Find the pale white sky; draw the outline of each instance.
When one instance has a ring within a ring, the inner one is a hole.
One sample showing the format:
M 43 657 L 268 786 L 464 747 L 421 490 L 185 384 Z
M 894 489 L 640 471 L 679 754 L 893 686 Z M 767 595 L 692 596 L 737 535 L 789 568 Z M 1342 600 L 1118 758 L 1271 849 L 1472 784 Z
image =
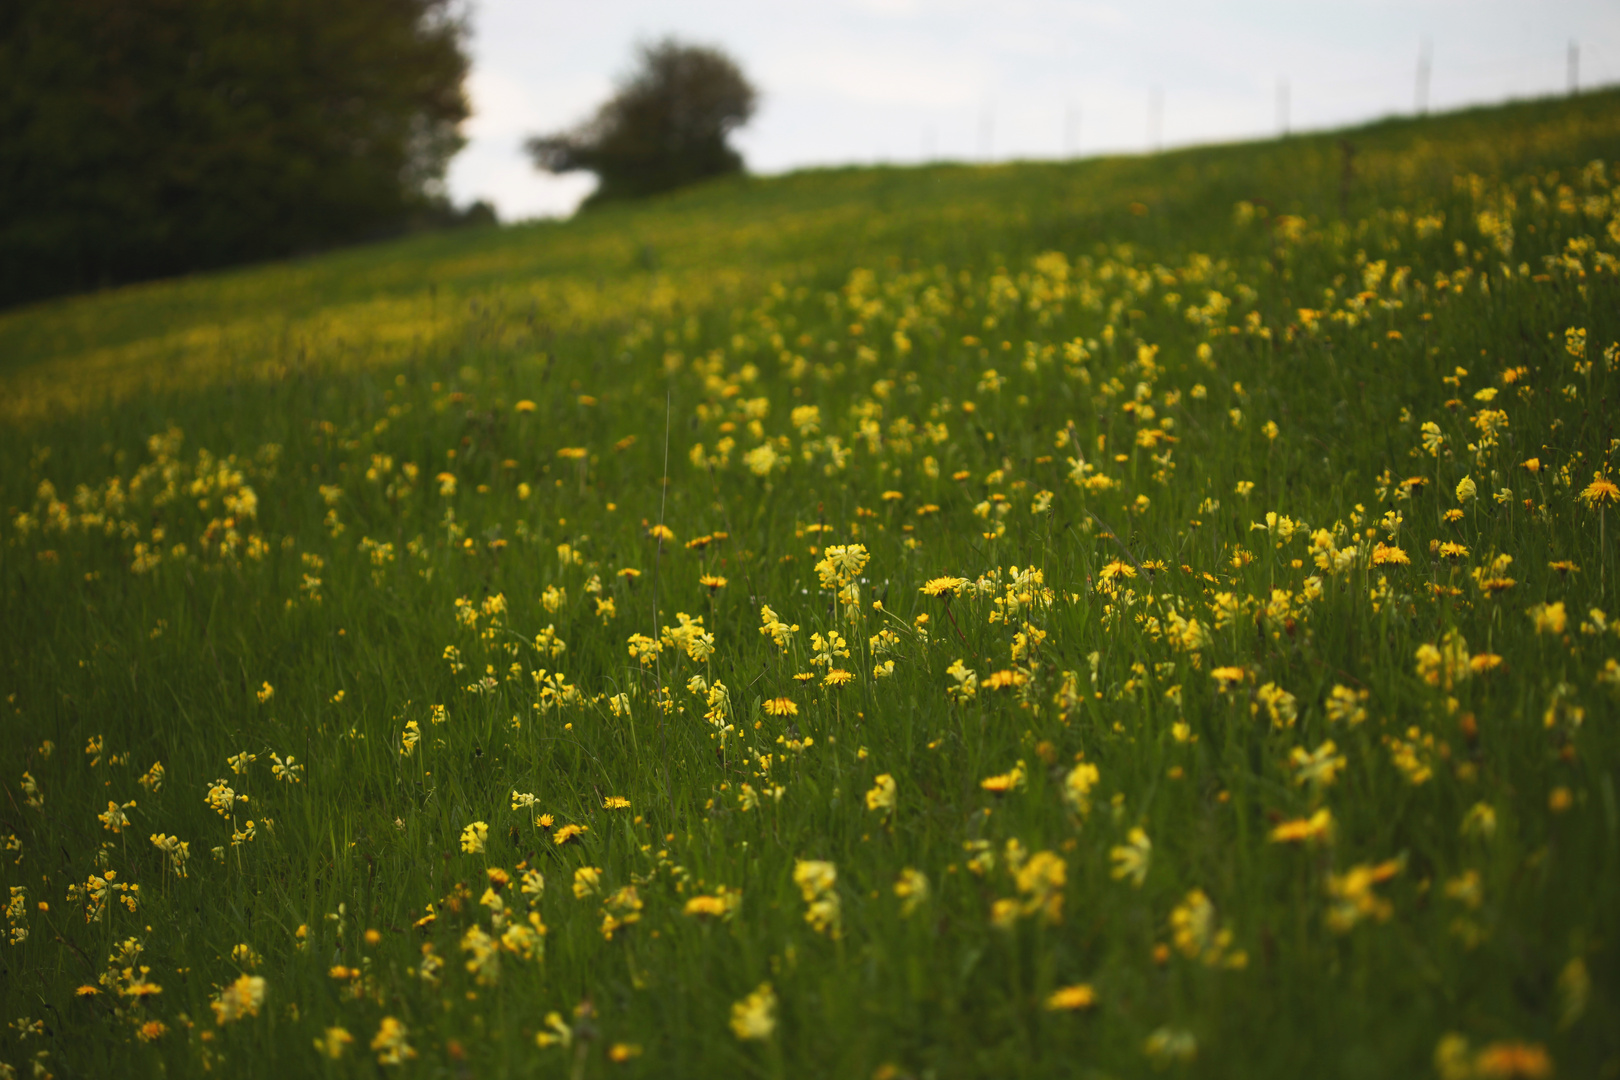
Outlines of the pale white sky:
M 570 213 L 595 183 L 588 173 L 555 178 L 536 172 L 520 149 L 527 135 L 566 129 L 589 115 L 630 67 L 634 43 L 670 35 L 727 50 L 761 91 L 761 108 L 735 139 L 752 171 L 771 174 L 812 165 L 1059 157 L 1148 150 L 1155 140 L 1163 146 L 1268 136 L 1280 130 L 1280 87 L 1286 85 L 1288 124 L 1295 131 L 1414 111 L 1421 44 L 1430 42 L 1429 104 L 1437 110 L 1566 90 L 1569 44 L 1578 42 L 1581 86 L 1620 82 L 1620 4 L 1610 0 L 1413 0 L 1198 2 L 1194 0 L 813 0 L 472 0 L 472 118 L 464 129 L 470 140 L 449 171 L 450 190 L 459 204 L 483 197 L 495 203 L 503 220 Z

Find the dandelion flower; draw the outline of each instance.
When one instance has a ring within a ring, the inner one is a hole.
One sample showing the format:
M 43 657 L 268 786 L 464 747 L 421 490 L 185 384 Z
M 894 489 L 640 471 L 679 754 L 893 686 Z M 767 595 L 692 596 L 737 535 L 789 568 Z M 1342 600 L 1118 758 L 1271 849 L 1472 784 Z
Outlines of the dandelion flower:
M 1328 809 L 1324 808 L 1308 818 L 1300 818 L 1283 822 L 1274 827 L 1270 834 L 1271 841 L 1277 843 L 1299 843 L 1331 840 L 1334 825 L 1331 813 Z
M 1089 984 L 1076 984 L 1058 989 L 1048 996 L 1045 1002 L 1045 1008 L 1049 1011 L 1078 1011 L 1092 1009 L 1096 1004 L 1096 994 Z
M 964 578 L 948 576 L 941 576 L 929 580 L 918 590 L 923 594 L 933 597 L 942 597 L 949 598 L 958 594 L 963 587 L 969 584 L 968 580 Z
M 1590 507 L 1596 506 L 1600 508 L 1606 503 L 1611 504 L 1620 503 L 1620 488 L 1609 478 L 1595 471 L 1593 481 L 1581 491 L 1579 496 Z
M 991 776 L 981 780 L 980 785 L 982 789 L 996 794 L 1003 794 L 1023 787 L 1025 782 L 1025 765 L 1024 761 L 1019 761 L 1012 770 L 1006 773 Z

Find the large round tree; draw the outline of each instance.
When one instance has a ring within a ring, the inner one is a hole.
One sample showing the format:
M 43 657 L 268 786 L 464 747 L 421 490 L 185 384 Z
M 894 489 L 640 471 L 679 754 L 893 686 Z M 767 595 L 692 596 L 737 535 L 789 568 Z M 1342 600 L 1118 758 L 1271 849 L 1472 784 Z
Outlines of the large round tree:
M 532 138 L 526 146 L 539 169 L 555 173 L 583 170 L 596 173 L 600 183 L 587 204 L 655 194 L 703 179 L 743 170 L 742 158 L 728 143 L 728 134 L 750 119 L 758 96 L 735 62 L 715 48 L 685 45 L 670 39 L 638 48 L 639 66 L 589 120 L 569 132 Z

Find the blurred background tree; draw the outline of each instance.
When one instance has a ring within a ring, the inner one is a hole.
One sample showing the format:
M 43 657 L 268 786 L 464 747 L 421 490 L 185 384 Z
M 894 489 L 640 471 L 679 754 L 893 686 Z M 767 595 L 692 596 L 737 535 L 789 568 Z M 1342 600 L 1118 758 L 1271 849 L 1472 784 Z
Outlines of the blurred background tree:
M 0 4 L 0 303 L 312 250 L 456 219 L 442 186 L 447 162 L 463 143 L 458 126 L 467 117 L 465 26 L 450 0 L 7 0 Z M 474 208 L 471 217 L 494 219 L 488 207 Z
M 734 61 L 717 49 L 683 44 L 671 39 L 638 48 L 639 66 L 590 120 L 569 132 L 531 138 L 526 145 L 537 167 L 552 174 L 581 170 L 596 172 L 599 182 L 587 205 L 667 191 L 702 179 L 743 171 L 743 160 L 727 141 L 729 134 L 752 117 L 758 95 Z

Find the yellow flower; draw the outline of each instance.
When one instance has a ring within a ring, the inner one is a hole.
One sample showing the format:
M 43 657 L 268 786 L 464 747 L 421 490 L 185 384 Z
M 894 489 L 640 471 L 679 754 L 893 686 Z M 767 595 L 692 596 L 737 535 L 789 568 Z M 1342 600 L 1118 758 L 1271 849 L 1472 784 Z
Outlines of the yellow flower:
M 544 1024 L 553 1030 L 538 1032 L 535 1040 L 538 1047 L 547 1048 L 554 1046 L 569 1047 L 572 1042 L 572 1030 L 557 1011 L 551 1011 L 546 1014 Z
M 1090 809 L 1090 792 L 1100 779 L 1100 774 L 1096 765 L 1086 762 L 1080 762 L 1065 776 L 1063 796 L 1066 802 L 1078 813 L 1082 815 L 1088 814 Z
M 896 896 L 901 899 L 901 915 L 909 916 L 922 904 L 928 901 L 930 893 L 929 879 L 920 871 L 909 867 L 902 870 L 893 888 Z
M 764 702 L 763 707 L 768 714 L 774 716 L 796 716 L 799 711 L 797 705 L 790 699 L 786 697 L 778 697 Z
M 244 1018 L 257 1016 L 266 995 L 266 980 L 258 976 L 243 975 L 222 990 L 210 1004 L 219 1026 Z
M 982 789 L 997 794 L 1004 794 L 1010 791 L 1023 787 L 1026 778 L 1025 763 L 1020 760 L 1010 772 L 989 777 L 982 780 L 980 785 Z
M 948 576 L 941 576 L 929 580 L 918 590 L 922 593 L 932 597 L 942 597 L 949 598 L 955 595 L 965 586 L 969 584 L 968 580 L 964 578 Z
M 1393 565 L 1410 565 L 1410 559 L 1406 552 L 1398 546 L 1381 543 L 1376 544 L 1372 553 L 1372 562 L 1374 566 Z
M 1299 843 L 1331 840 L 1334 824 L 1331 812 L 1324 808 L 1308 818 L 1301 818 L 1283 822 L 1274 827 L 1270 835 L 1270 841 L 1280 843 Z
M 110 830 L 116 834 L 121 832 L 123 828 L 129 826 L 130 822 L 124 811 L 136 807 L 135 801 L 131 801 L 122 805 L 109 801 L 107 810 L 101 814 L 97 815 L 106 830 Z
M 805 919 L 816 932 L 839 938 L 841 931 L 841 902 L 836 890 L 837 871 L 834 863 L 818 860 L 797 860 L 792 879 L 800 888 L 807 905 Z
M 1174 943 L 1183 955 L 1214 967 L 1243 968 L 1247 962 L 1247 955 L 1243 950 L 1229 951 L 1233 932 L 1227 927 L 1217 929 L 1215 908 L 1202 889 L 1193 889 L 1172 912 L 1170 918 Z
M 1605 502 L 1612 503 L 1620 502 L 1620 488 L 1609 478 L 1598 472 L 1594 472 L 1594 478 L 1591 484 L 1582 490 L 1579 497 L 1591 507 L 1596 506 L 1601 508 Z
M 601 869 L 588 866 L 583 866 L 576 869 L 574 874 L 573 891 L 576 898 L 581 899 L 599 892 L 601 880 Z
M 699 584 L 707 588 L 712 592 L 724 587 L 727 585 L 727 577 L 708 574 L 703 574 L 699 579 Z
M 1189 1031 L 1167 1027 L 1161 1027 L 1150 1034 L 1144 1043 L 1144 1052 L 1159 1068 L 1174 1063 L 1188 1064 L 1197 1057 L 1197 1038 Z
M 993 690 L 1021 686 L 1028 682 L 1028 676 L 1022 672 L 1008 669 L 995 672 L 986 677 L 983 685 L 988 689 Z
M 1076 1011 L 1092 1009 L 1096 1004 L 1096 995 L 1090 984 L 1076 984 L 1058 989 L 1047 997 L 1044 1007 L 1049 1011 Z
M 567 824 L 558 829 L 553 837 L 554 846 L 562 846 L 581 837 L 590 827 L 577 824 Z
M 401 1064 L 417 1056 L 416 1051 L 406 1043 L 408 1032 L 406 1026 L 393 1016 L 384 1016 L 378 1030 L 370 1044 L 371 1049 L 378 1052 L 378 1064 L 393 1065 Z
M 471 854 L 482 853 L 485 849 L 488 831 L 487 823 L 480 821 L 475 821 L 464 828 L 460 840 L 461 847 L 464 852 Z
M 609 796 L 604 799 L 604 809 L 626 809 L 630 807 L 630 799 L 620 796 Z
M 1244 668 L 1231 666 L 1215 667 L 1211 672 L 1211 676 L 1219 682 L 1219 691 L 1224 692 L 1247 677 Z
M 1555 635 L 1563 634 L 1567 624 L 1567 615 L 1563 601 L 1549 604 L 1537 604 L 1527 609 L 1527 613 L 1534 623 L 1538 633 L 1547 633 Z
M 1140 887 L 1145 880 L 1151 860 L 1152 844 L 1144 830 L 1136 826 L 1129 831 L 1126 844 L 1114 846 L 1110 851 L 1110 859 L 1115 863 L 1111 874 L 1117 881 L 1129 878 L 1134 886 Z
M 740 906 L 742 891 L 719 886 L 714 895 L 697 895 L 688 900 L 683 910 L 683 914 L 694 917 L 710 917 L 729 920 Z
M 866 793 L 866 805 L 869 810 L 889 812 L 895 808 L 896 798 L 896 784 L 892 775 L 884 773 L 875 778 L 873 788 Z
M 1474 1062 L 1474 1075 L 1482 1080 L 1521 1078 L 1525 1080 L 1542 1080 L 1553 1075 L 1553 1062 L 1542 1045 L 1513 1042 L 1499 1042 L 1488 1045 L 1479 1052 Z
M 778 1000 L 770 983 L 764 982 L 746 997 L 734 1003 L 731 1012 L 730 1026 L 738 1040 L 763 1040 L 771 1037 L 775 1029 Z
M 1291 751 L 1289 761 L 1295 772 L 1295 783 L 1299 785 L 1310 784 L 1314 789 L 1333 784 L 1337 774 L 1346 764 L 1346 758 L 1337 754 L 1337 746 L 1331 739 L 1323 743 L 1314 751 L 1307 752 L 1303 747 L 1296 747 Z
M 1330 900 L 1325 922 L 1337 933 L 1346 933 L 1362 919 L 1370 917 L 1378 921 L 1386 921 L 1393 913 L 1393 905 L 1373 891 L 1374 887 L 1394 877 L 1404 865 L 1402 859 L 1392 859 L 1379 864 L 1360 864 L 1352 867 L 1343 874 L 1329 874 L 1325 886 Z
M 327 1027 L 323 1036 L 314 1040 L 314 1045 L 318 1052 L 332 1060 L 340 1059 L 345 1051 L 346 1047 L 354 1041 L 352 1036 L 347 1030 L 340 1026 Z

